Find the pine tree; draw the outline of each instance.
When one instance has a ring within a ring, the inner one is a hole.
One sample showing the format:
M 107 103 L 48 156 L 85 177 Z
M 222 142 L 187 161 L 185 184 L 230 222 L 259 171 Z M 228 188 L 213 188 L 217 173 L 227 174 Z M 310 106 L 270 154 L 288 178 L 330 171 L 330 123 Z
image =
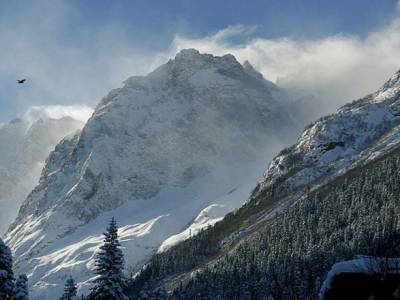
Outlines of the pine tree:
M 14 287 L 14 277 L 12 269 L 12 257 L 10 249 L 9 249 L 0 238 L 0 299 L 5 300 L 12 299 L 13 295 Z
M 123 292 L 123 283 L 124 277 L 123 273 L 124 261 L 123 254 L 120 248 L 120 244 L 118 238 L 118 230 L 116 222 L 113 217 L 110 222 L 109 226 L 104 234 L 104 242 L 96 256 L 95 267 L 95 271 L 98 276 L 95 280 L 95 285 L 91 290 L 91 294 L 89 295 L 89 299 L 98 300 L 113 300 L 128 299 Z
M 62 297 L 61 296 L 60 300 L 72 300 L 77 299 L 77 288 L 76 283 L 75 283 L 73 278 L 70 276 L 67 280 L 65 284 L 64 291 Z
M 20 275 L 19 275 L 16 281 L 15 286 L 14 296 L 13 300 L 29 300 L 28 283 L 28 279 L 26 275 L 24 274 Z

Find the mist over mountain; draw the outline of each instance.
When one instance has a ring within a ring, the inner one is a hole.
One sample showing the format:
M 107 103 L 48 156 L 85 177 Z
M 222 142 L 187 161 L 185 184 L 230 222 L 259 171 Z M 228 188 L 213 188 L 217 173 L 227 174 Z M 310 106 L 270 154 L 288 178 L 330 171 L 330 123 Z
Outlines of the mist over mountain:
M 15 218 L 22 202 L 39 181 L 39 177 L 47 157 L 61 139 L 68 135 L 76 132 L 83 127 L 84 122 L 66 116 L 58 119 L 48 118 L 45 117 L 33 119 L 21 118 L 17 118 L 5 124 L 0 124 L 0 151 L 1 155 L 0 160 L 0 234 L 4 234 L 8 227 Z

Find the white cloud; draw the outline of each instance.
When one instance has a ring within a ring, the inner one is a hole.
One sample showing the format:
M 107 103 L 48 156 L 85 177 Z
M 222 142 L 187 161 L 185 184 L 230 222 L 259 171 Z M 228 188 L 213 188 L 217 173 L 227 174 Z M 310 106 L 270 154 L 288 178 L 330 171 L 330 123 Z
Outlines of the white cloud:
M 237 43 L 232 41 L 232 37 L 249 34 L 249 28 L 242 26 L 235 26 L 224 29 L 211 36 L 195 39 L 177 35 L 174 40 L 168 53 L 159 56 L 159 61 L 171 56 L 183 48 L 196 48 L 202 52 L 220 55 L 231 53 L 241 62 L 248 60 L 268 79 L 273 81 L 299 95 L 312 94 L 318 99 L 322 99 L 326 106 L 325 112 L 354 99 L 361 97 L 375 90 L 395 72 L 400 68 L 400 18 L 396 18 L 388 25 L 373 32 L 362 38 L 357 36 L 344 35 L 340 34 L 312 40 L 299 40 L 288 38 L 273 39 L 253 38 L 247 38 L 245 42 Z
M 400 18 L 395 19 L 390 24 L 371 33 L 364 37 L 352 36 L 340 34 L 317 39 L 300 40 L 291 38 L 268 39 L 256 37 L 257 28 L 240 25 L 230 26 L 204 38 L 193 38 L 189 36 L 177 35 L 167 49 L 161 52 L 141 50 L 123 26 L 117 23 L 104 25 L 96 28 L 81 23 L 71 38 L 69 30 L 75 27 L 74 18 L 78 13 L 69 1 L 61 0 L 47 1 L 40 0 L 33 2 L 27 2 L 11 12 L 0 12 L 0 39 L 2 43 L 0 50 L 0 77 L 3 87 L 0 91 L 0 110 L 8 105 L 18 111 L 25 111 L 29 106 L 84 104 L 93 106 L 112 88 L 118 87 L 128 76 L 145 74 L 150 70 L 165 62 L 183 48 L 196 48 L 203 52 L 219 55 L 231 53 L 241 61 L 248 60 L 269 79 L 299 95 L 310 94 L 334 107 L 362 96 L 376 89 L 400 67 Z M 15 86 L 15 79 L 21 76 L 28 77 L 27 85 Z M 0 113 L 0 120 L 5 118 Z
M 21 3 L 17 2 L 11 2 L 4 6 L 0 12 L 0 39 L 1 43 L 0 52 L 0 80 L 2 87 L 0 94 L 0 122 L 33 105 L 66 105 L 78 103 L 87 104 L 93 106 L 111 89 L 119 86 L 129 76 L 147 73 L 155 53 L 144 53 L 123 25 L 116 23 L 109 23 L 98 26 L 92 26 L 88 23 L 83 22 L 76 23 L 78 12 L 71 2 L 63 0 L 38 0 Z M 28 78 L 24 85 L 16 85 L 16 80 L 22 77 Z M 5 118 L 5 108 L 10 112 Z
M 21 116 L 28 121 L 32 121 L 36 120 L 40 118 L 48 118 L 59 119 L 65 117 L 71 117 L 75 119 L 80 121 L 85 122 L 89 119 L 93 112 L 93 108 L 85 105 L 73 105 L 69 106 L 63 105 L 51 105 L 47 106 L 32 106 L 27 109 L 25 113 Z

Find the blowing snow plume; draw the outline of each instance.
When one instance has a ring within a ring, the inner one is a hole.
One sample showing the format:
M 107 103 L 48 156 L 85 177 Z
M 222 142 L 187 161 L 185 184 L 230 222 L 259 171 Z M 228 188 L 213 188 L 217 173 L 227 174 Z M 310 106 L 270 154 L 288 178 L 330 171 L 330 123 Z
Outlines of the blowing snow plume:
M 18 118 L 0 126 L 0 153 L 2 154 L 0 160 L 0 234 L 3 234 L 16 216 L 19 208 L 22 202 L 38 182 L 45 161 L 47 157 L 61 139 L 80 130 L 92 109 L 85 107 L 41 106 L 43 107 L 31 107 Z
M 313 39 L 303 39 L 286 37 L 270 39 L 257 37 L 255 27 L 240 25 L 230 26 L 206 37 L 194 38 L 183 35 L 176 35 L 169 52 L 160 55 L 158 61 L 169 57 L 182 49 L 192 47 L 204 52 L 220 55 L 231 52 L 241 62 L 248 60 L 268 79 L 290 92 L 292 96 L 301 100 L 310 102 L 310 108 L 320 107 L 313 114 L 312 119 L 327 113 L 334 112 L 337 108 L 351 100 L 356 99 L 374 91 L 389 77 L 395 72 L 400 64 L 400 18 L 396 17 L 392 22 L 363 36 L 340 34 Z

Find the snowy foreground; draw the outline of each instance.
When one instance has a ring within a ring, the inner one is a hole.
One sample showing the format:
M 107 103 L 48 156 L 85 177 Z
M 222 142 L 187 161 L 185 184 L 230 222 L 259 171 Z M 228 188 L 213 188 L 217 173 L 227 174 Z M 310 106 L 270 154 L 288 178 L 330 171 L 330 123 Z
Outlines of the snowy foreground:
M 263 170 L 265 162 L 260 161 L 250 164 L 239 164 L 221 169 L 195 181 L 186 188 L 171 188 L 162 192 L 152 199 L 130 201 L 115 210 L 105 213 L 95 220 L 64 238 L 59 240 L 55 247 L 49 247 L 42 256 L 32 259 L 30 265 L 34 266 L 33 271 L 28 273 L 29 281 L 36 283 L 32 288 L 32 299 L 50 300 L 61 294 L 64 283 L 71 274 L 78 283 L 79 293 L 87 293 L 91 285 L 90 280 L 94 278 L 93 267 L 95 251 L 102 242 L 103 238 L 102 234 L 112 216 L 117 216 L 120 238 L 126 260 L 127 272 L 135 269 L 136 264 L 140 265 L 152 254 L 157 251 L 162 242 L 161 251 L 184 239 L 222 218 L 228 212 L 239 207 L 248 196 Z M 227 182 L 226 178 L 227 174 L 242 174 L 246 176 L 233 178 Z M 49 229 L 47 235 L 53 234 Z M 60 223 L 65 222 L 61 218 Z

